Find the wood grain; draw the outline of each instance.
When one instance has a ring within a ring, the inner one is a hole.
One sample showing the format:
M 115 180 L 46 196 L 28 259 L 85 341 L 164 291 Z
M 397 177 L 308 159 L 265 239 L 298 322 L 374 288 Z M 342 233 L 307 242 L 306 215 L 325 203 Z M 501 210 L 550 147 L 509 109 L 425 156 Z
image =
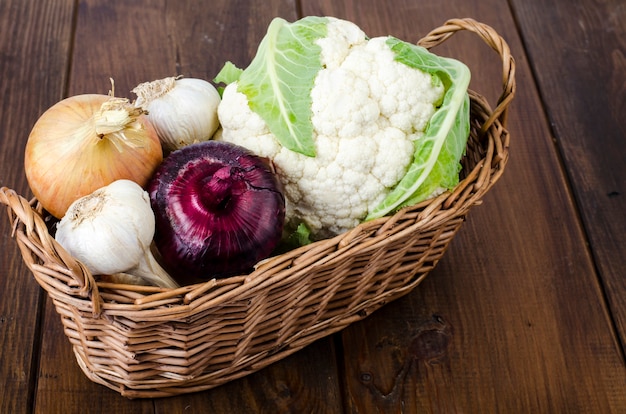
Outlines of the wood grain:
M 622 347 L 626 344 L 626 256 L 623 251 L 626 244 L 626 154 L 622 150 L 626 134 L 624 119 L 626 112 L 626 8 L 621 0 L 597 1 L 578 1 L 562 4 L 541 5 L 537 2 L 514 1 L 513 5 L 527 46 L 528 54 L 551 124 L 553 134 L 564 159 L 564 164 L 590 241 L 593 258 L 619 330 Z M 544 39 L 551 39 L 548 45 Z
M 2 98 L 0 105 L 0 186 L 9 186 L 27 196 L 29 192 L 23 171 L 23 158 L 24 148 L 30 129 L 41 112 L 60 98 L 63 93 L 69 56 L 68 52 L 71 35 L 71 22 L 73 1 L 58 1 L 42 5 L 35 1 L 11 1 L 0 1 L 0 94 Z M 0 367 L 1 389 L 4 397 L 0 397 L 0 413 L 26 413 L 32 406 L 33 392 L 33 379 L 36 375 L 39 352 L 39 315 L 44 300 L 41 290 L 22 262 L 4 213 L 0 225 L 0 347 L 2 354 Z
M 256 373 L 208 391 L 166 399 L 130 400 L 103 386 L 90 382 L 79 369 L 54 309 L 23 264 L 6 219 L 0 219 L 0 413 L 92 412 L 97 413 L 258 413 L 457 413 L 626 413 L 626 373 L 623 350 L 626 339 L 626 283 L 623 279 L 625 235 L 624 200 L 626 137 L 621 118 L 626 108 L 625 9 L 619 0 L 566 1 L 428 0 L 361 1 L 217 0 L 208 5 L 198 0 L 138 0 L 134 1 L 84 0 L 5 0 L 0 5 L 0 184 L 29 195 L 21 160 L 28 132 L 39 115 L 63 96 L 90 92 L 107 93 L 114 78 L 116 95 L 133 98 L 130 90 L 139 82 L 175 75 L 212 79 L 227 59 L 246 67 L 274 15 L 293 20 L 302 15 L 331 15 L 352 20 L 372 36 L 391 34 L 413 42 L 451 17 L 472 17 L 493 26 L 509 43 L 517 63 L 517 92 L 509 118 L 511 158 L 503 177 L 479 205 L 474 209 L 435 271 L 413 292 L 352 326 Z M 435 50 L 469 64 L 473 75 L 471 87 L 495 102 L 500 92 L 500 66 L 496 55 L 473 35 L 460 32 Z

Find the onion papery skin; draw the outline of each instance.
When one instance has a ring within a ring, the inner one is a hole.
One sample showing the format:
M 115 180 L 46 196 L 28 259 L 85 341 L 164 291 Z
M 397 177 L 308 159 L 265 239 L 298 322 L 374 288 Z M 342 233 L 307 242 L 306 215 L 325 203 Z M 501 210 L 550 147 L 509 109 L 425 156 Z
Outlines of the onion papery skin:
M 145 188 L 156 169 L 163 159 L 162 147 L 155 130 L 144 114 L 136 115 L 118 131 L 102 134 L 97 134 L 95 116 L 105 102 L 116 99 L 108 95 L 92 94 L 85 94 L 70 97 L 58 102 L 42 114 L 33 127 L 26 145 L 24 163 L 26 177 L 32 192 L 44 208 L 56 218 L 62 218 L 72 202 L 119 179 L 130 179 Z
M 231 143 L 216 141 L 208 141 L 190 145 L 170 153 L 158 169 L 148 188 L 156 220 L 155 244 L 167 270 L 181 280 L 191 280 L 226 277 L 248 272 L 258 262 L 271 254 L 281 239 L 285 216 L 285 200 L 281 185 L 267 159 L 256 156 L 246 149 Z

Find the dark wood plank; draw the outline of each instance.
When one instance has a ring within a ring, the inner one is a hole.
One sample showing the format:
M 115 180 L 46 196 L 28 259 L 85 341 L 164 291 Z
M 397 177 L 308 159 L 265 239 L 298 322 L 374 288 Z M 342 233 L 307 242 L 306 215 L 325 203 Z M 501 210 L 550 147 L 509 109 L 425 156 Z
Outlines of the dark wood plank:
M 626 111 L 626 9 L 622 0 L 594 1 L 577 0 L 572 2 L 545 3 L 538 1 L 512 1 L 532 65 L 552 127 L 552 131 L 559 146 L 583 220 L 593 256 L 618 327 L 622 346 L 626 345 L 626 256 L 624 252 L 626 241 L 626 130 L 624 122 Z
M 131 89 L 139 83 L 178 74 L 176 66 L 176 45 L 168 38 L 165 30 L 167 1 L 163 0 L 126 2 L 88 1 L 80 1 L 78 13 L 68 95 L 87 93 L 107 93 L 111 88 L 110 77 L 115 81 L 115 95 L 132 99 Z
M 620 412 L 626 409 L 626 371 L 581 226 L 552 140 L 549 128 L 507 2 L 489 1 L 412 2 L 398 0 L 392 8 L 375 1 L 342 3 L 327 1 L 303 4 L 303 13 L 333 15 L 353 20 L 372 35 L 390 34 L 415 42 L 421 34 L 452 17 L 473 17 L 495 27 L 509 42 L 517 59 L 518 92 L 509 121 L 511 133 L 511 160 L 503 178 L 485 198 L 484 204 L 474 209 L 438 268 L 414 292 L 342 332 L 347 412 Z M 451 39 L 435 51 L 467 61 L 473 73 L 472 88 L 492 98 L 499 91 L 497 57 L 487 48 L 465 35 Z
M 115 78 L 116 95 L 134 98 L 128 91 L 138 83 L 163 77 L 181 74 L 185 76 L 212 79 L 227 59 L 243 66 L 250 61 L 272 17 L 279 15 L 291 20 L 295 18 L 295 6 L 292 2 L 274 1 L 261 3 L 244 1 L 214 1 L 210 7 L 198 6 L 199 2 L 170 2 L 161 0 L 134 2 L 89 0 L 80 3 L 69 88 L 70 94 L 87 93 L 106 93 L 109 88 L 109 77 Z M 38 412 L 77 412 L 88 405 L 92 412 L 134 413 L 139 412 L 242 412 L 303 412 L 310 407 L 321 413 L 333 413 L 341 410 L 341 405 L 335 353 L 331 340 L 320 341 L 307 349 L 256 374 L 209 391 L 157 400 L 127 400 L 113 391 L 89 381 L 80 370 L 52 306 L 46 312 L 37 399 Z
M 0 93 L 2 100 L 0 107 L 0 186 L 11 187 L 27 197 L 29 193 L 23 170 L 23 158 L 24 148 L 30 129 L 41 112 L 62 95 L 67 71 L 73 1 L 51 1 L 41 4 L 35 1 L 8 0 L 0 2 Z M 0 413 L 16 413 L 27 412 L 32 406 L 33 386 L 36 379 L 39 339 L 38 317 L 43 303 L 41 290 L 24 265 L 4 212 L 0 220 L 0 348 L 2 352 L 0 367 Z
M 563 3 L 562 7 L 513 1 L 540 89 L 538 93 L 507 2 L 477 1 L 374 2 L 324 1 L 302 3 L 303 14 L 330 14 L 354 20 L 371 35 L 392 34 L 412 41 L 450 17 L 471 16 L 494 26 L 510 42 L 518 63 L 518 94 L 511 113 L 512 157 L 507 173 L 479 207 L 474 210 L 439 267 L 414 292 L 342 332 L 339 350 L 330 337 L 260 372 L 207 392 L 154 401 L 126 399 L 86 379 L 78 367 L 53 308 L 48 302 L 42 310 L 40 289 L 23 265 L 5 219 L 0 221 L 0 345 L 3 356 L 0 366 L 0 412 L 178 412 L 340 412 L 342 396 L 346 401 L 345 412 L 618 412 L 626 411 L 624 360 L 603 295 L 605 289 L 623 333 L 623 285 L 618 276 L 623 264 L 623 143 L 624 129 L 617 121 L 624 108 L 623 10 L 617 1 Z M 297 7 L 294 2 L 219 1 L 199 10 L 194 2 L 146 0 L 140 2 L 74 1 L 37 2 L 8 0 L 0 3 L 0 90 L 4 98 L 0 108 L 0 182 L 27 194 L 21 158 L 28 131 L 38 115 L 66 93 L 108 92 L 110 76 L 115 78 L 117 95 L 124 95 L 139 82 L 175 74 L 211 78 L 226 59 L 245 67 L 272 15 L 294 19 Z M 471 63 L 474 74 L 472 87 L 493 99 L 498 95 L 499 68 L 495 56 L 475 39 L 461 33 L 436 50 Z M 551 137 L 555 133 L 585 221 L 584 231 Z M 343 397 L 337 384 L 336 353 L 342 357 Z M 76 34 L 72 50 L 72 19 L 74 5 L 79 4 Z M 40 371 L 37 324 L 44 324 Z M 71 69 L 68 73 L 69 51 L 74 50 Z M 598 140 L 611 152 L 592 145 Z M 598 86 L 596 78 L 610 80 Z

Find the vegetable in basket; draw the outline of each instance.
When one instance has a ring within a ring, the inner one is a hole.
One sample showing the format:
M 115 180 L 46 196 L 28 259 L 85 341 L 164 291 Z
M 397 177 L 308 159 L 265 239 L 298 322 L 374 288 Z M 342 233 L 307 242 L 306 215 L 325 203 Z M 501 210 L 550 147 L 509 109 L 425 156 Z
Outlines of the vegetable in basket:
M 137 95 L 135 105 L 147 111 L 147 117 L 155 128 L 160 139 L 164 150 L 167 153 L 193 143 L 209 140 L 218 128 L 217 107 L 220 101 L 220 95 L 212 84 L 202 79 L 192 78 L 169 77 L 142 83 L 131 91 Z
M 328 237 L 355 227 L 362 221 L 379 217 L 442 192 L 456 185 L 469 131 L 469 98 L 467 92 L 470 76 L 469 69 L 459 61 L 434 55 L 424 48 L 390 37 L 369 38 L 354 24 L 337 18 L 309 16 L 290 24 L 279 18 L 273 20 L 250 65 L 243 71 L 228 62 L 214 80 L 227 84 L 217 111 L 222 129 L 215 138 L 241 145 L 260 155 L 271 159 L 284 186 L 287 200 L 286 226 L 291 230 L 305 226 L 313 239 Z
M 155 244 L 161 255 L 164 265 L 180 280 L 228 276 L 249 271 L 256 263 L 270 255 L 281 239 L 285 212 L 285 201 L 280 183 L 268 161 L 235 144 L 217 141 L 206 141 L 187 146 L 171 153 L 157 170 L 149 185 L 149 193 L 156 220 Z
M 45 111 L 33 126 L 26 145 L 24 164 L 25 172 L 30 188 L 43 207 L 56 218 L 60 219 L 73 201 L 119 179 L 130 179 L 144 187 L 163 158 L 162 147 L 155 131 L 142 110 L 133 106 L 127 99 L 97 94 L 84 94 L 70 97 L 60 101 Z
M 93 275 L 112 275 L 118 273 L 124 273 L 138 277 L 156 286 L 171 288 L 178 288 L 178 283 L 160 266 L 151 252 L 150 248 L 155 230 L 155 218 L 151 208 L 148 193 L 134 181 L 121 179 L 101 188 L 73 202 L 65 215 L 58 224 L 55 239 L 63 247 L 75 258 L 81 261 Z

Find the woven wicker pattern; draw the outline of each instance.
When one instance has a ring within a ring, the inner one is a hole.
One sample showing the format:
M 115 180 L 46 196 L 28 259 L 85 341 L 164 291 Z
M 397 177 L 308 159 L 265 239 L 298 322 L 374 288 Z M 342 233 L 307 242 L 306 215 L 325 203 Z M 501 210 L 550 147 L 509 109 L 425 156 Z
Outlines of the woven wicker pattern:
M 26 264 L 53 301 L 80 366 L 88 378 L 132 398 L 166 396 L 208 389 L 258 370 L 370 314 L 381 306 L 410 292 L 437 264 L 471 207 L 477 204 L 502 173 L 508 158 L 509 135 L 505 128 L 507 108 L 514 94 L 514 61 L 505 42 L 490 27 L 469 19 L 448 21 L 419 42 L 424 47 L 434 47 L 458 31 L 467 30 L 475 33 L 497 52 L 502 61 L 502 96 L 493 110 L 479 94 L 471 92 L 471 134 L 463 164 L 462 180 L 454 191 L 386 217 L 362 224 L 349 232 L 269 259 L 259 264 L 253 273 L 221 280 L 214 280 L 173 290 L 99 282 L 78 262 L 67 254 L 50 235 L 40 207 L 35 200 L 30 202 L 8 188 L 0 188 L 0 202 L 7 205 L 13 233 Z

